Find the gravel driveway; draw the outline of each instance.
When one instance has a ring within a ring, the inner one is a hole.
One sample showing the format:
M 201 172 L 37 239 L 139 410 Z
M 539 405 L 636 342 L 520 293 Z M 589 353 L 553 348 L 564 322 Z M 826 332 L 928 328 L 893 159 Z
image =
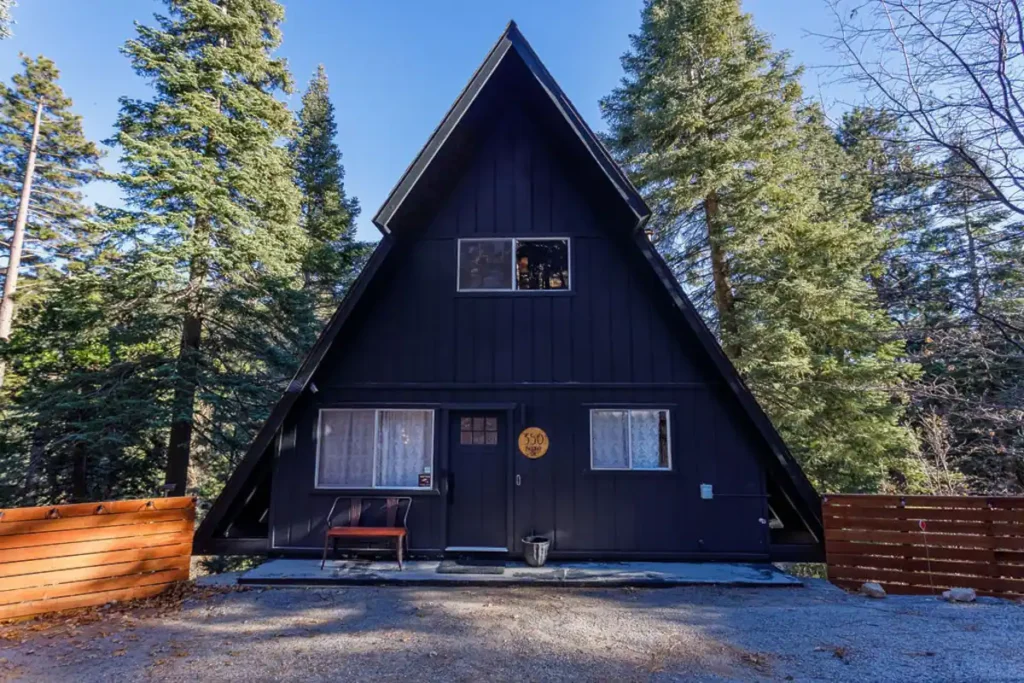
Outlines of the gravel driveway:
M 847 594 L 814 579 L 804 588 L 745 589 L 731 588 L 615 589 L 357 587 L 330 589 L 254 589 L 187 600 L 181 609 L 156 614 L 142 610 L 100 612 L 87 623 L 57 620 L 17 624 L 0 631 L 0 680 L 54 681 L 217 680 L 256 682 L 268 680 L 423 681 L 729 680 L 898 681 L 1024 681 L 1024 606 L 995 600 L 971 605 L 951 605 L 931 598 L 893 597 L 878 601 Z

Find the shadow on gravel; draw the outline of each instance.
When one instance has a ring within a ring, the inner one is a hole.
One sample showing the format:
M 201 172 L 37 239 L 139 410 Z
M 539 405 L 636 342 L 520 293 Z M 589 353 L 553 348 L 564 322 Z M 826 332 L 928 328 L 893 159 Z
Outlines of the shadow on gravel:
M 1010 603 L 964 606 L 917 598 L 872 601 L 840 592 L 823 583 L 785 589 L 688 588 L 658 589 L 449 588 L 371 587 L 248 590 L 185 603 L 181 611 L 162 618 L 111 617 L 69 634 L 40 632 L 17 642 L 0 640 L 0 679 L 43 680 L 266 680 L 478 681 L 483 680 L 762 680 L 907 681 L 1024 680 L 1024 609 Z

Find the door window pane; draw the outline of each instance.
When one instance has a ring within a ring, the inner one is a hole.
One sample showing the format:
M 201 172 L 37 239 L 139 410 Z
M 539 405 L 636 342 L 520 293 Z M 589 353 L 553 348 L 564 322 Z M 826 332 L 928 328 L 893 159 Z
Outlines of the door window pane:
M 626 411 L 600 410 L 593 410 L 591 414 L 591 439 L 592 469 L 624 469 L 629 467 L 628 451 L 629 447 L 628 436 L 628 420 Z
M 512 239 L 483 240 L 465 239 L 459 242 L 459 259 L 458 290 L 512 290 Z
M 551 239 L 547 240 L 516 240 L 517 290 L 560 290 L 569 288 L 569 248 L 567 239 Z
M 375 410 L 323 410 L 321 414 L 317 485 L 323 487 L 372 487 L 374 448 Z
M 461 417 L 460 422 L 460 445 L 498 445 L 497 437 L 498 421 L 497 417 Z

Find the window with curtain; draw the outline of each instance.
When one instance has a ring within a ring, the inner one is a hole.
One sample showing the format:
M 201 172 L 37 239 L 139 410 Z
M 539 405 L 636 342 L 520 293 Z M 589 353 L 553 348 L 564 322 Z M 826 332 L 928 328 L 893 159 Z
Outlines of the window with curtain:
M 667 410 L 651 409 L 593 409 L 590 413 L 591 435 L 591 470 L 667 470 L 671 468 L 670 452 L 669 414 Z
M 325 409 L 320 412 L 319 437 L 315 485 L 319 488 L 343 488 L 430 489 L 432 480 L 434 412 L 430 410 Z

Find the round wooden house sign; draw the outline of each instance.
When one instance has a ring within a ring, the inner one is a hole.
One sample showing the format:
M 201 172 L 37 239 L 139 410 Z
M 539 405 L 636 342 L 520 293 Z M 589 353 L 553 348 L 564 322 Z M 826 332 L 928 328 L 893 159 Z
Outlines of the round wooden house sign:
M 536 459 L 545 455 L 549 447 L 549 439 L 545 431 L 537 427 L 528 427 L 521 432 L 518 439 L 518 443 L 519 449 L 524 456 L 531 459 Z

